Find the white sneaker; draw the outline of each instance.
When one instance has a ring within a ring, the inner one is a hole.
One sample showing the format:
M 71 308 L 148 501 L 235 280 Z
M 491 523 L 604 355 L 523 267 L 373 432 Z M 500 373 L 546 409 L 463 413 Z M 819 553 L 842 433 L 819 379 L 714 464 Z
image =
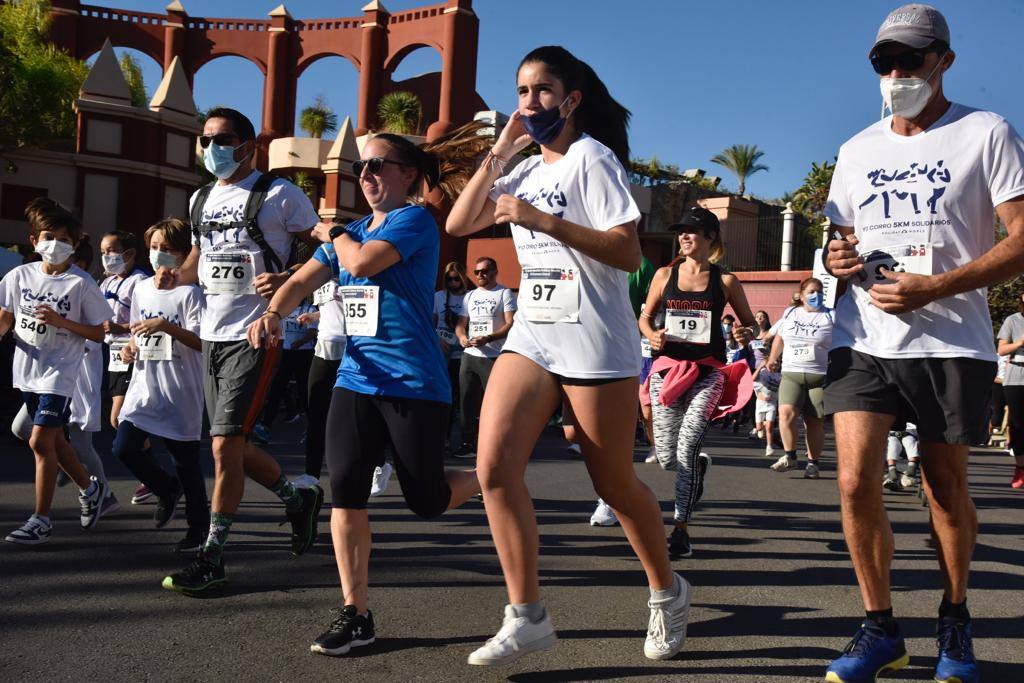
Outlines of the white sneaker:
M 546 611 L 542 621 L 535 623 L 526 618 L 517 616 L 512 605 L 506 605 L 502 626 L 495 636 L 490 639 L 481 647 L 470 654 L 467 660 L 470 665 L 496 665 L 509 663 L 530 652 L 548 649 L 554 645 L 557 637 Z
M 39 545 L 48 542 L 51 534 L 52 526 L 39 519 L 37 515 L 33 514 L 23 526 L 11 532 L 5 538 L 6 542 L 26 545 Z
M 775 452 L 772 446 L 768 445 L 767 445 L 765 449 L 765 454 L 763 454 L 767 457 L 773 457 Z
M 109 490 L 108 484 L 104 481 L 100 481 L 94 476 L 90 477 L 91 487 L 94 483 L 94 489 L 93 494 L 89 495 L 82 491 L 78 497 L 80 505 L 80 522 L 82 530 L 89 530 L 93 528 L 103 514 L 102 505 Z
M 596 508 L 590 519 L 590 526 L 596 526 L 608 527 L 618 525 L 618 520 L 614 510 L 599 498 Z
M 770 467 L 771 470 L 778 472 L 783 472 L 795 468 L 797 464 L 797 458 L 790 458 L 784 454 L 772 465 Z
M 577 455 L 582 455 L 582 450 L 580 445 L 576 443 L 570 443 L 567 448 L 568 451 Z
M 656 451 L 656 447 L 652 445 L 650 448 L 649 453 L 644 462 L 648 464 L 653 464 L 658 462 Z
M 685 579 L 674 573 L 680 584 L 679 594 L 674 598 L 657 602 L 649 601 L 648 605 L 651 610 L 649 625 L 644 647 L 644 653 L 647 658 L 657 660 L 665 660 L 674 657 L 681 649 L 685 643 L 690 601 L 690 586 Z
M 804 474 L 804 478 L 809 479 L 819 479 L 819 469 L 818 465 L 814 462 L 809 461 L 805 468 Z
M 757 438 L 762 440 L 766 437 L 764 431 L 757 431 L 756 434 Z
M 390 462 L 385 462 L 383 466 L 375 468 L 370 496 L 374 497 L 383 493 L 386 489 L 393 471 L 393 467 Z
M 310 488 L 319 485 L 319 480 L 311 475 L 307 474 L 304 474 L 292 480 L 292 484 L 297 488 Z

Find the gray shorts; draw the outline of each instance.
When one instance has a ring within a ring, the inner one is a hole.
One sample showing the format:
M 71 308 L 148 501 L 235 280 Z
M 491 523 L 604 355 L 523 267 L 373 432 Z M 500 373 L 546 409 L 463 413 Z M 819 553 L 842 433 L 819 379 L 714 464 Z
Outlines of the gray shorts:
M 253 349 L 246 340 L 229 342 L 214 342 L 202 340 L 202 349 L 204 368 L 204 394 L 210 425 L 210 436 L 248 436 L 262 410 L 267 391 L 275 373 L 279 355 L 279 347 L 268 349 Z

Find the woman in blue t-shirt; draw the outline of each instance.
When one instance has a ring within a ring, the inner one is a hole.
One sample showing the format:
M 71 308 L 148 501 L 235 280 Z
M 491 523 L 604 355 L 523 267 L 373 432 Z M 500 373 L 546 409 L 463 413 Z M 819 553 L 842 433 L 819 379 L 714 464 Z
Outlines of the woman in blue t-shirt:
M 333 505 L 331 529 L 345 603 L 340 615 L 311 646 L 313 652 L 335 656 L 375 641 L 373 617 L 367 607 L 368 564 L 371 542 L 367 505 L 374 469 L 383 463 L 385 445 L 390 441 L 396 471 L 407 503 L 414 513 L 429 519 L 459 505 L 481 490 L 474 471 L 445 470 L 443 464 L 451 395 L 445 362 L 431 321 L 440 245 L 439 228 L 429 211 L 409 200 L 419 195 L 424 182 L 449 194 L 462 189 L 471 171 L 466 165 L 489 148 L 489 139 L 476 134 L 476 126 L 468 126 L 422 148 L 398 135 L 380 134 L 368 141 L 353 167 L 372 214 L 344 226 L 318 225 L 312 233 L 326 243 L 274 296 L 265 315 L 249 328 L 249 341 L 255 346 L 279 343 L 281 319 L 311 293 L 331 281 L 338 283 L 336 297 L 342 302 L 348 339 L 327 416 L 326 451 Z

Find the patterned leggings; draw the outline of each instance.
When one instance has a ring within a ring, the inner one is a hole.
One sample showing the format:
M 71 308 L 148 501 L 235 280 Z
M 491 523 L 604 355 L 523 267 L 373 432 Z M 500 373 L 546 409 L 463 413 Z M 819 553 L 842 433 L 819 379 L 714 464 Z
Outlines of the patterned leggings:
M 713 368 L 705 367 L 690 389 L 671 406 L 663 406 L 659 400 L 663 381 L 661 375 L 655 373 L 650 375 L 650 393 L 653 411 L 653 429 L 657 456 L 662 467 L 667 470 L 676 470 L 674 521 L 683 523 L 687 522 L 703 491 L 702 475 L 697 464 L 697 457 L 714 412 L 724 391 L 725 373 Z

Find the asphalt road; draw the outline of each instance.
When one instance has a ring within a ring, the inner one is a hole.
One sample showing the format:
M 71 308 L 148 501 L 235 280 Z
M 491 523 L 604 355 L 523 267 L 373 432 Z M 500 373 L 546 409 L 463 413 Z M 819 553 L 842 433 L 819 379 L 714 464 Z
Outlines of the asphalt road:
M 675 661 L 647 661 L 641 652 L 648 614 L 644 578 L 619 529 L 592 528 L 587 524 L 595 497 L 581 461 L 571 456 L 553 430 L 546 435 L 527 474 L 541 527 L 543 596 L 559 635 L 557 647 L 502 668 L 469 667 L 465 656 L 499 628 L 505 594 L 481 504 L 474 501 L 432 523 L 419 520 L 406 510 L 396 482 L 370 505 L 375 547 L 371 561 L 371 599 L 379 642 L 353 656 L 335 659 L 309 654 L 309 642 L 329 624 L 340 597 L 324 511 L 319 542 L 305 557 L 291 558 L 281 505 L 270 493 L 251 483 L 231 536 L 227 558 L 230 585 L 219 598 L 191 599 L 159 588 L 162 578 L 181 564 L 169 548 L 184 532 L 181 518 L 159 532 L 151 527 L 152 506 L 129 506 L 85 534 L 78 529 L 76 499 L 70 487 L 57 492 L 51 543 L 36 550 L 0 543 L 0 681 L 189 680 L 520 681 L 663 680 L 696 681 L 820 681 L 826 664 L 857 629 L 862 609 L 840 529 L 831 451 L 819 481 L 767 471 L 771 460 L 746 438 L 713 430 L 706 447 L 715 459 L 693 527 L 694 556 L 673 564 L 695 586 L 687 645 Z M 1008 488 L 1012 461 L 1002 453 L 978 451 L 971 458 L 971 482 L 982 525 L 973 567 L 969 605 L 975 618 L 975 645 L 987 681 L 1024 681 L 1024 493 Z M 938 571 L 928 537 L 928 513 L 912 494 L 885 494 L 898 543 L 893 575 L 895 611 L 907 636 L 913 664 L 894 678 L 930 681 L 935 661 L 933 620 L 940 597 Z M 5 532 L 23 522 L 31 510 L 32 455 L 20 444 L 0 442 L 0 528 Z M 290 474 L 302 472 L 297 427 L 286 427 L 271 448 Z M 659 495 L 667 521 L 671 516 L 672 475 L 638 461 L 637 470 Z M 135 485 L 122 467 L 108 464 L 115 492 L 126 504 Z

